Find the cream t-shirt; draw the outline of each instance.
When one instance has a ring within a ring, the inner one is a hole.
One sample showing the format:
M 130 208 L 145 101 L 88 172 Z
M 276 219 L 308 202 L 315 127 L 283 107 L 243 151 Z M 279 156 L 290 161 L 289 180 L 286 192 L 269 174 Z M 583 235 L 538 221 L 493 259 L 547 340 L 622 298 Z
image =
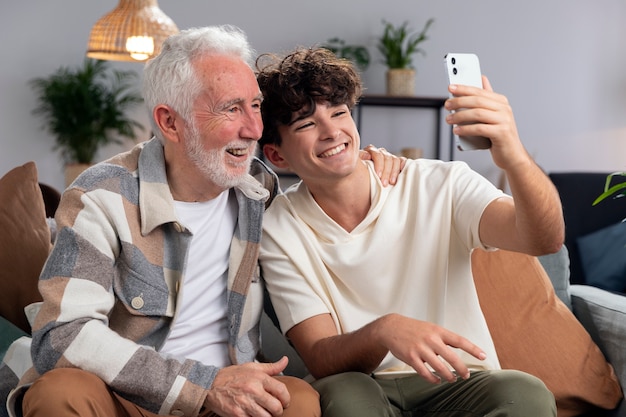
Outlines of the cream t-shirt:
M 260 260 L 263 274 L 282 328 L 285 333 L 293 326 L 315 315 L 330 313 L 340 334 L 356 330 L 384 315 L 393 312 L 440 325 L 469 339 L 485 351 L 488 359 L 481 361 L 459 350 L 465 363 L 472 369 L 498 369 L 499 363 L 492 340 L 479 304 L 471 272 L 470 257 L 472 248 L 481 247 L 478 228 L 481 215 L 490 202 L 506 195 L 462 162 L 445 162 L 421 159 L 408 161 L 395 186 L 383 187 L 369 163 L 372 194 L 372 205 L 365 219 L 351 232 L 345 231 L 321 210 L 303 183 L 296 184 L 275 199 L 265 215 Z M 389 354 L 375 371 L 413 371 L 410 367 Z

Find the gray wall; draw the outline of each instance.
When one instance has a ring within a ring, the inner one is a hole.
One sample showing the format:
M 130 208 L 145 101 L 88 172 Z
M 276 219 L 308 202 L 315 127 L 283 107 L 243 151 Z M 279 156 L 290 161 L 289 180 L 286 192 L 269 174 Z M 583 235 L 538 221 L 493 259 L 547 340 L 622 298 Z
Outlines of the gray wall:
M 373 2 L 322 0 L 303 2 L 282 0 L 213 2 L 196 0 L 161 0 L 158 5 L 182 28 L 214 24 L 231 23 L 244 28 L 257 52 L 282 52 L 296 45 L 310 45 L 338 35 L 349 42 L 368 45 L 375 61 L 364 75 L 368 93 L 384 93 L 384 67 L 375 48 L 376 37 L 382 32 L 382 18 L 398 24 L 407 19 L 414 28 L 420 28 L 430 16 L 436 19 L 425 47 L 427 55 L 417 57 L 417 95 L 447 96 L 443 59 L 445 52 L 475 52 L 480 56 L 483 72 L 488 75 L 495 89 L 507 96 L 515 112 L 519 131 L 529 151 L 547 171 L 581 170 L 590 171 L 626 170 L 626 0 L 532 0 L 513 2 L 498 0 L 389 0 Z M 48 75 L 61 65 L 77 65 L 82 61 L 90 29 L 95 21 L 115 6 L 115 0 L 35 0 L 23 2 L 0 0 L 0 115 L 1 137 L 0 174 L 29 160 L 37 162 L 40 180 L 63 188 L 63 171 L 59 156 L 52 150 L 53 138 L 41 130 L 41 122 L 30 114 L 36 101 L 27 83 L 30 78 Z M 367 109 L 362 142 L 373 143 L 393 151 L 411 145 L 425 147 L 427 156 L 431 156 L 432 119 L 417 112 L 404 110 Z M 464 159 L 489 178 L 498 179 L 498 173 L 486 152 L 454 154 L 455 159 Z M 116 67 L 141 71 L 141 64 L 115 63 Z M 114 147 L 102 151 L 101 159 L 120 151 Z M 138 111 L 139 119 L 146 121 L 145 111 Z

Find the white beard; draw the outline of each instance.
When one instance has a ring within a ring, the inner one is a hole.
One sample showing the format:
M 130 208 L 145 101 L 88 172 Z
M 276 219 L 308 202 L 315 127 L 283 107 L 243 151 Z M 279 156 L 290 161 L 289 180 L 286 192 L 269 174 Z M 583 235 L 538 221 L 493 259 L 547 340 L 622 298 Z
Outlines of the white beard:
M 248 173 L 252 159 L 252 157 L 255 153 L 253 148 L 246 160 L 238 163 L 239 167 L 246 168 L 240 173 L 230 173 L 223 160 L 225 149 L 217 149 L 205 150 L 202 146 L 200 138 L 200 133 L 194 121 L 189 123 L 186 137 L 185 138 L 185 149 L 190 160 L 204 175 L 210 181 L 221 188 L 228 189 L 237 186 Z

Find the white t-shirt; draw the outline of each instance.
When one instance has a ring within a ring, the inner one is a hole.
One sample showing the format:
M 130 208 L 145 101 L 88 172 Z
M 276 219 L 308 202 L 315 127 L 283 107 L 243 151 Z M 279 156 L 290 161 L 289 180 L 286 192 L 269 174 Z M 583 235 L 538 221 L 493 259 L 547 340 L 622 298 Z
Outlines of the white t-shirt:
M 205 364 L 220 367 L 232 365 L 228 355 L 227 288 L 227 278 L 230 247 L 237 219 L 237 204 L 234 196 L 230 197 L 229 191 L 225 191 L 213 200 L 197 203 L 175 202 L 175 209 L 181 221 L 193 234 L 186 262 L 186 270 L 184 280 L 180 289 L 176 317 L 171 331 L 161 351 L 182 358 L 192 358 Z
M 479 304 L 471 272 L 470 255 L 473 248 L 482 247 L 479 237 L 479 220 L 487 204 L 505 195 L 461 161 L 448 163 L 428 160 L 409 160 L 395 186 L 383 187 L 369 163 L 373 204 L 365 219 L 351 232 L 344 230 L 323 212 L 302 182 L 293 186 L 275 200 L 265 214 L 260 262 L 283 332 L 314 315 L 330 313 L 340 334 L 356 330 L 384 315 L 393 312 L 437 324 L 466 337 L 485 351 L 488 359 L 481 361 L 459 351 L 465 363 L 472 369 L 498 369 L 499 363 L 492 340 Z M 413 371 L 410 367 L 389 354 L 376 371 Z

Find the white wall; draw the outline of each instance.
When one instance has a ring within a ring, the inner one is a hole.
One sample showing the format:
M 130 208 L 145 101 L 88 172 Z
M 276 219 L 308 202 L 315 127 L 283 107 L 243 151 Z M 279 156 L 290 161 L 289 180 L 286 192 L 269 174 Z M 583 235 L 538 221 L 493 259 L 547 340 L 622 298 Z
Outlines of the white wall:
M 382 18 L 398 24 L 407 19 L 413 28 L 420 28 L 429 17 L 437 19 L 424 46 L 428 55 L 417 57 L 417 95 L 446 97 L 446 82 L 442 63 L 445 52 L 475 52 L 480 56 L 483 72 L 488 75 L 495 89 L 508 97 L 514 109 L 519 131 L 529 151 L 547 171 L 579 170 L 592 171 L 625 170 L 626 164 L 626 0 L 532 0 L 513 2 L 498 0 L 388 0 L 377 2 L 322 0 L 302 2 L 282 0 L 212 2 L 197 0 L 161 0 L 158 5 L 182 28 L 214 24 L 231 23 L 244 28 L 257 52 L 283 52 L 297 45 L 310 45 L 338 35 L 349 42 L 367 45 L 375 61 L 363 76 L 369 93 L 384 93 L 384 69 L 374 42 L 382 30 Z M 29 160 L 37 162 L 40 180 L 63 188 L 63 174 L 59 156 L 51 149 L 54 142 L 30 112 L 36 105 L 33 91 L 26 85 L 29 79 L 47 75 L 62 65 L 77 65 L 82 61 L 90 28 L 96 20 L 115 6 L 115 0 L 34 0 L 20 3 L 3 0 L 0 6 L 0 111 L 1 140 L 0 174 Z M 363 142 L 384 146 L 393 151 L 424 136 L 430 139 L 431 126 L 413 113 L 382 110 L 373 115 L 368 109 L 368 125 L 364 126 Z M 497 178 L 497 172 L 486 153 L 455 154 L 456 159 L 464 159 L 488 177 Z M 141 64 L 115 62 L 117 68 L 141 71 Z M 101 153 L 102 159 L 120 150 L 112 147 Z M 381 117 L 392 118 L 391 124 Z M 144 111 L 138 115 L 145 121 Z

